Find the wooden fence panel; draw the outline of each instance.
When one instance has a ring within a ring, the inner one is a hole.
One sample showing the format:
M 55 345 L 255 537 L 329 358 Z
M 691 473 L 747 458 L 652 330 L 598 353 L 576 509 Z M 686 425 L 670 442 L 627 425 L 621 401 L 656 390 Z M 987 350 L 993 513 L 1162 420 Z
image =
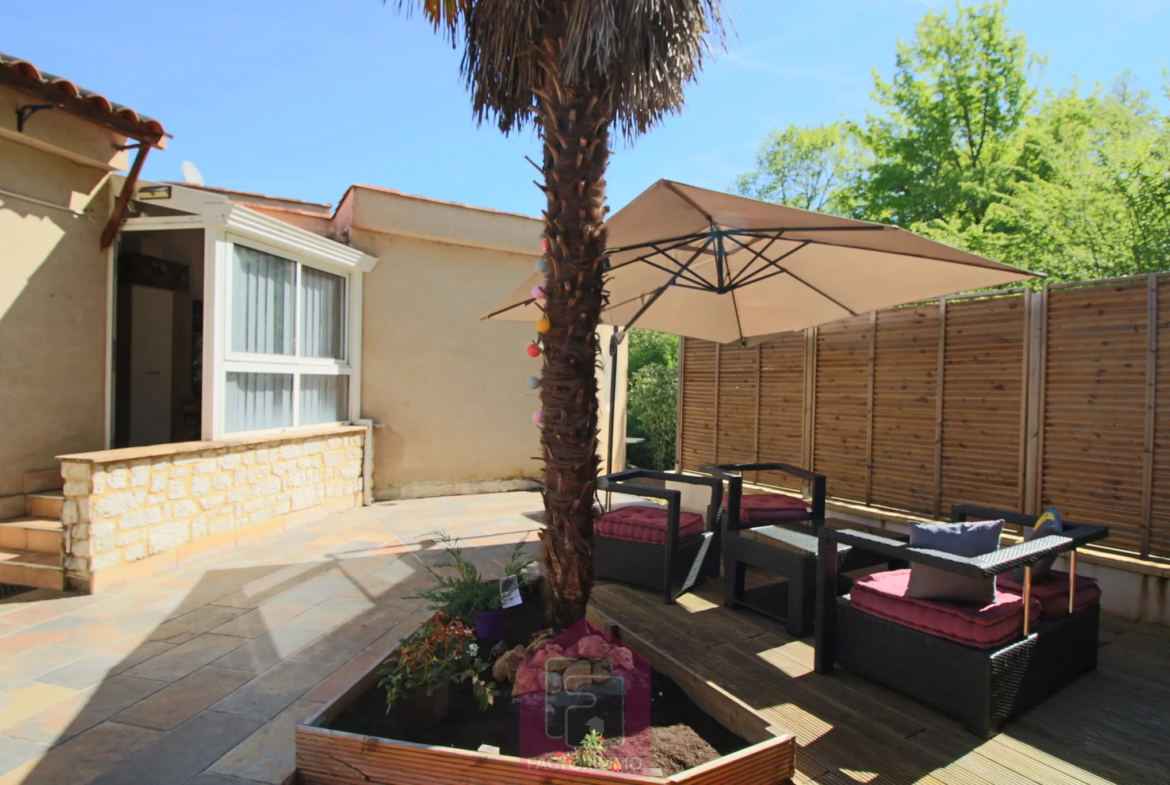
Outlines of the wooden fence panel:
M 1023 396 L 1026 354 L 1026 308 L 1023 294 L 987 299 L 948 300 L 946 306 L 946 341 L 943 385 L 940 513 L 946 515 L 953 503 L 977 503 L 1004 509 L 1020 510 L 1024 480 L 1020 458 L 1024 426 Z
M 1157 282 L 1154 318 L 1156 326 L 1154 347 L 1156 352 L 1154 387 L 1153 393 L 1156 408 L 1153 425 L 1152 441 L 1153 453 L 1152 457 L 1151 498 L 1149 549 L 1150 555 L 1170 557 L 1170 279 L 1162 278 Z
M 1105 285 L 1051 289 L 1048 294 L 1043 432 L 1041 507 L 1058 506 L 1065 518 L 1111 525 L 1109 546 L 1134 551 L 1142 549 L 1143 465 L 1146 413 L 1148 295 L 1145 280 Z
M 748 463 L 754 461 L 757 429 L 758 366 L 759 356 L 758 349 L 744 347 L 737 344 L 727 344 L 720 347 L 718 386 L 718 441 L 716 458 L 718 463 Z
M 789 334 L 760 346 L 760 378 L 759 461 L 764 462 L 782 462 L 800 467 L 803 450 L 805 366 L 806 338 L 803 332 Z M 773 472 L 761 472 L 758 479 L 761 483 L 786 488 L 798 488 L 801 483 L 790 476 Z
M 717 343 L 687 339 L 683 343 L 683 356 L 681 360 L 681 395 L 682 401 L 681 426 L 679 442 L 680 464 L 683 469 L 695 471 L 713 459 L 715 454 L 715 415 L 717 407 Z
M 817 331 L 815 427 L 813 469 L 827 476 L 827 491 L 830 496 L 859 500 L 865 500 L 867 446 L 871 318 L 868 314 L 821 327 Z
M 870 497 L 873 504 L 927 513 L 933 513 L 937 415 L 939 330 L 940 308 L 935 305 L 882 311 L 877 315 L 874 373 Z

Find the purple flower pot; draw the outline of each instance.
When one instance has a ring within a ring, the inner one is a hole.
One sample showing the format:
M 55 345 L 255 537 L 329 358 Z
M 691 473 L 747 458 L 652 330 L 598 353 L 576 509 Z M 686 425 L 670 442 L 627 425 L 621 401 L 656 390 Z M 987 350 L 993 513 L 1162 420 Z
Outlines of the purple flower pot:
M 481 640 L 503 640 L 505 635 L 506 617 L 503 609 L 485 611 L 476 611 L 475 616 L 475 636 Z

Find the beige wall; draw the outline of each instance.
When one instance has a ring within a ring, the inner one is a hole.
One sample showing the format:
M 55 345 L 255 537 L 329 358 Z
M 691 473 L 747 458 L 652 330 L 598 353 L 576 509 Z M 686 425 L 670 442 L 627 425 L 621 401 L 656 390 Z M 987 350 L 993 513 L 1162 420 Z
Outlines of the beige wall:
M 107 170 L 99 160 L 91 167 L 75 163 L 80 154 L 54 154 L 43 140 L 37 147 L 14 141 L 11 133 L 0 133 L 0 189 L 34 199 L 85 211 L 83 216 L 0 192 L 0 412 L 4 425 L 0 432 L 0 496 L 22 493 L 22 473 L 55 467 L 54 455 L 104 448 L 108 255 L 100 250 L 100 235 L 111 209 L 112 198 L 103 179 Z M 90 155 L 104 151 L 109 162 L 114 135 L 54 110 L 40 113 L 29 122 L 30 140 L 38 122 L 45 119 L 53 141 L 64 143 L 72 121 L 76 148 Z M 11 112 L 0 106 L 5 124 Z
M 365 275 L 363 305 L 362 415 L 383 424 L 375 431 L 373 490 L 376 498 L 397 498 L 462 490 L 448 486 L 463 483 L 466 490 L 489 490 L 498 487 L 484 481 L 517 480 L 538 475 L 538 431 L 530 416 L 539 406 L 538 393 L 524 386 L 528 375 L 539 375 L 540 360 L 529 358 L 525 350 L 535 333 L 531 324 L 480 322 L 477 318 L 508 293 L 531 270 L 535 257 L 459 246 L 354 229 L 352 239 L 357 247 L 381 259 L 376 269 Z

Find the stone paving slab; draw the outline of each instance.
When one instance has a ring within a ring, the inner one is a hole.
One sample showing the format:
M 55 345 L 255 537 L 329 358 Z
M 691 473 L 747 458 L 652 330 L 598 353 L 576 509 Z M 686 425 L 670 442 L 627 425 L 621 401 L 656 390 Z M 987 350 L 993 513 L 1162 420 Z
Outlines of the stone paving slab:
M 423 601 L 407 598 L 433 582 L 422 566 L 440 556 L 434 533 L 440 529 L 455 537 L 486 574 L 499 575 L 515 541 L 534 541 L 537 524 L 525 515 L 541 507 L 538 493 L 511 493 L 392 502 L 353 510 L 287 532 L 262 537 L 235 551 L 190 562 L 176 570 L 90 597 L 38 589 L 0 602 L 0 779 L 0 785 L 162 783 L 201 785 L 251 785 L 284 783 L 294 769 L 294 728 L 384 657 L 427 617 Z

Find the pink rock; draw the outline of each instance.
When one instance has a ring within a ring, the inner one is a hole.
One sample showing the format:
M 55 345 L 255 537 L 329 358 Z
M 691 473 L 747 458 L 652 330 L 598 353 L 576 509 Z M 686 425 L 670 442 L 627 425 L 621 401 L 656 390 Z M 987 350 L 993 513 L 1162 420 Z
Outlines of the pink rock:
M 513 689 L 513 695 L 521 695 L 533 692 L 543 691 L 545 687 L 544 680 L 544 670 L 527 666 L 523 666 L 518 669 L 515 683 Z
M 633 655 L 631 651 L 627 648 L 615 646 L 606 655 L 611 661 L 614 669 L 622 669 L 633 670 L 634 666 Z
M 582 637 L 577 644 L 578 656 L 585 658 L 600 658 L 606 655 L 608 647 L 604 639 L 596 635 Z

